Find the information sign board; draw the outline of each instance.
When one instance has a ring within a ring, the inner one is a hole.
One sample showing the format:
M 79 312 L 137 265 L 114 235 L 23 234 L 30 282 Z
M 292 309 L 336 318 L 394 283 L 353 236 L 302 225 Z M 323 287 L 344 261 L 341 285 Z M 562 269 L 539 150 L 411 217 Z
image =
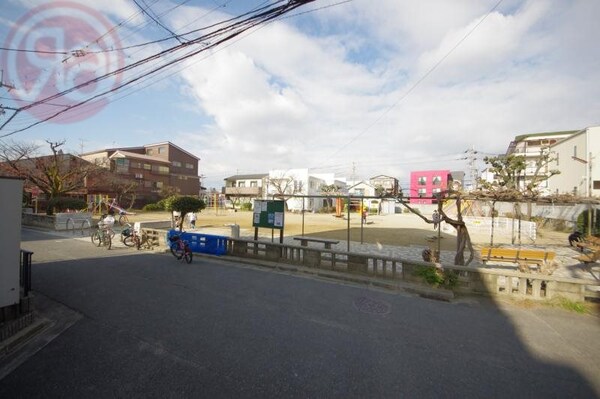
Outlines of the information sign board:
M 284 201 L 280 200 L 254 200 L 253 223 L 253 227 L 259 227 L 275 229 L 284 229 L 284 208 L 285 210 Z

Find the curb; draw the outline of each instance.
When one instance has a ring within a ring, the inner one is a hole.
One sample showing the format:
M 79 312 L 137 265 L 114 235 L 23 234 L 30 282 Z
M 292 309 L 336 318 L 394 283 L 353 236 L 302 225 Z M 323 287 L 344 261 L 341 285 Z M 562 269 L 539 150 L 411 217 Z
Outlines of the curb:
M 455 298 L 454 292 L 450 290 L 425 286 L 417 283 L 395 280 L 392 281 L 379 279 L 367 276 L 346 274 L 339 272 L 320 269 L 316 269 L 303 266 L 284 264 L 266 261 L 235 257 L 227 255 L 226 257 L 194 252 L 194 256 L 203 257 L 230 263 L 235 262 L 283 272 L 308 275 L 327 280 L 332 280 L 375 287 L 395 291 L 401 291 L 420 296 L 424 298 L 450 302 Z

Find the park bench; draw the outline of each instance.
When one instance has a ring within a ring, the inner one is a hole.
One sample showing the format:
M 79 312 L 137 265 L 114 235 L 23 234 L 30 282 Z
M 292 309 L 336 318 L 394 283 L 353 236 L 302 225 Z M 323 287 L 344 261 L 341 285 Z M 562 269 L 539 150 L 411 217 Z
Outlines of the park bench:
M 538 271 L 549 274 L 551 274 L 555 268 L 553 262 L 555 258 L 555 253 L 550 251 L 526 249 L 504 248 L 497 248 L 485 247 L 481 249 L 481 259 L 484 264 L 489 261 L 499 261 L 503 262 L 518 263 L 520 272 L 530 272 L 530 266 L 533 265 L 537 266 Z
M 582 252 L 586 249 L 590 249 L 593 251 L 597 249 L 600 250 L 600 239 L 599 237 L 591 236 L 587 236 L 581 241 L 576 243 L 577 248 Z
M 578 256 L 573 257 L 583 263 L 594 263 L 598 262 L 599 259 L 600 261 L 600 249 L 587 253 L 584 253 Z
M 334 245 L 339 243 L 339 241 L 337 240 L 325 239 L 321 238 L 317 238 L 301 236 L 302 237 L 294 237 L 294 240 L 296 240 L 300 241 L 301 245 L 302 246 L 307 247 L 309 242 L 323 243 L 325 247 L 325 249 L 331 249 L 333 244 Z

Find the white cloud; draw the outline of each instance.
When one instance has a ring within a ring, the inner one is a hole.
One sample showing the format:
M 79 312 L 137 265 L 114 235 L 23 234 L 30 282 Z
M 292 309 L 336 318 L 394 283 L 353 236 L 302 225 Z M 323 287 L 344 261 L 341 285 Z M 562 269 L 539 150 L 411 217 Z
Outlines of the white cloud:
M 175 102 L 181 114 L 171 117 L 199 121 L 196 128 L 181 128 L 174 133 L 167 124 L 151 128 L 169 132 L 169 139 L 183 143 L 202 158 L 200 172 L 208 176 L 209 186 L 220 186 L 224 177 L 231 174 L 318 166 L 320 172 L 334 171 L 348 176 L 354 172 L 365 178 L 382 173 L 405 178 L 411 170 L 435 168 L 466 169 L 463 152 L 472 146 L 487 153 L 503 153 L 513 136 L 530 132 L 574 129 L 600 124 L 600 47 L 596 43 L 600 28 L 595 16 L 600 15 L 600 2 L 583 0 L 565 2 L 560 0 L 538 1 L 504 0 L 448 57 L 444 58 L 498 1 L 436 0 L 413 2 L 357 0 L 273 23 L 226 44 L 209 56 L 205 53 L 190 60 L 178 79 L 154 88 L 152 95 L 175 90 L 180 101 Z M 206 9 L 187 4 L 161 18 L 173 29 L 193 29 L 227 18 L 228 7 L 215 8 L 215 2 L 205 2 Z M 135 43 L 158 33 L 151 26 L 137 31 L 134 21 L 120 31 L 126 43 Z M 111 0 L 109 15 L 116 22 L 138 11 L 131 4 Z M 153 7 L 158 14 L 177 3 L 160 3 Z M 298 9 L 304 11 L 326 5 L 315 2 Z M 442 62 L 428 77 L 424 75 L 443 58 Z M 157 50 L 146 48 L 144 55 Z
M 434 167 L 467 168 L 464 161 L 448 162 L 473 145 L 483 152 L 503 152 L 513 136 L 527 132 L 559 130 L 582 127 L 599 122 L 592 111 L 598 109 L 599 87 L 597 76 L 598 49 L 592 47 L 592 37 L 582 38 L 576 26 L 595 34 L 598 29 L 590 16 L 598 9 L 587 2 L 509 3 L 495 11 L 428 77 L 415 88 L 415 83 L 485 16 L 493 4 L 476 4 L 472 2 L 411 2 L 381 1 L 376 8 L 371 2 L 354 2 L 314 14 L 321 22 L 312 32 L 303 23 L 300 30 L 278 23 L 264 28 L 185 71 L 183 76 L 192 89 L 198 106 L 215 121 L 213 127 L 189 134 L 203 158 L 203 167 L 218 173 L 344 164 L 336 170 L 349 174 L 353 163 L 365 177 L 380 173 L 393 173 L 406 177 L 409 170 Z M 378 48 L 371 54 L 381 59 L 359 59 L 363 45 Z M 572 46 L 582 53 L 583 65 L 579 65 Z M 570 73 L 570 66 L 590 74 L 585 76 Z

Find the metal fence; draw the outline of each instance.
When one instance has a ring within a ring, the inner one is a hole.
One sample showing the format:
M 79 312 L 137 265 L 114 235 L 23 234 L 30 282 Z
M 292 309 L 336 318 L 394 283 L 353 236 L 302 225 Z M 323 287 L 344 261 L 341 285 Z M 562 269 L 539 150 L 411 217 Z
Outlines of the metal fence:
M 21 250 L 20 259 L 20 286 L 23 291 L 23 296 L 27 297 L 32 285 L 31 280 L 31 272 L 32 258 L 33 252 L 24 250 Z
M 503 235 L 514 236 L 519 234 L 519 223 L 521 235 L 535 242 L 537 235 L 537 224 L 534 222 L 502 217 L 493 218 L 494 234 Z M 488 217 L 464 217 L 463 219 L 468 227 L 469 231 L 491 234 L 492 224 L 492 218 Z

